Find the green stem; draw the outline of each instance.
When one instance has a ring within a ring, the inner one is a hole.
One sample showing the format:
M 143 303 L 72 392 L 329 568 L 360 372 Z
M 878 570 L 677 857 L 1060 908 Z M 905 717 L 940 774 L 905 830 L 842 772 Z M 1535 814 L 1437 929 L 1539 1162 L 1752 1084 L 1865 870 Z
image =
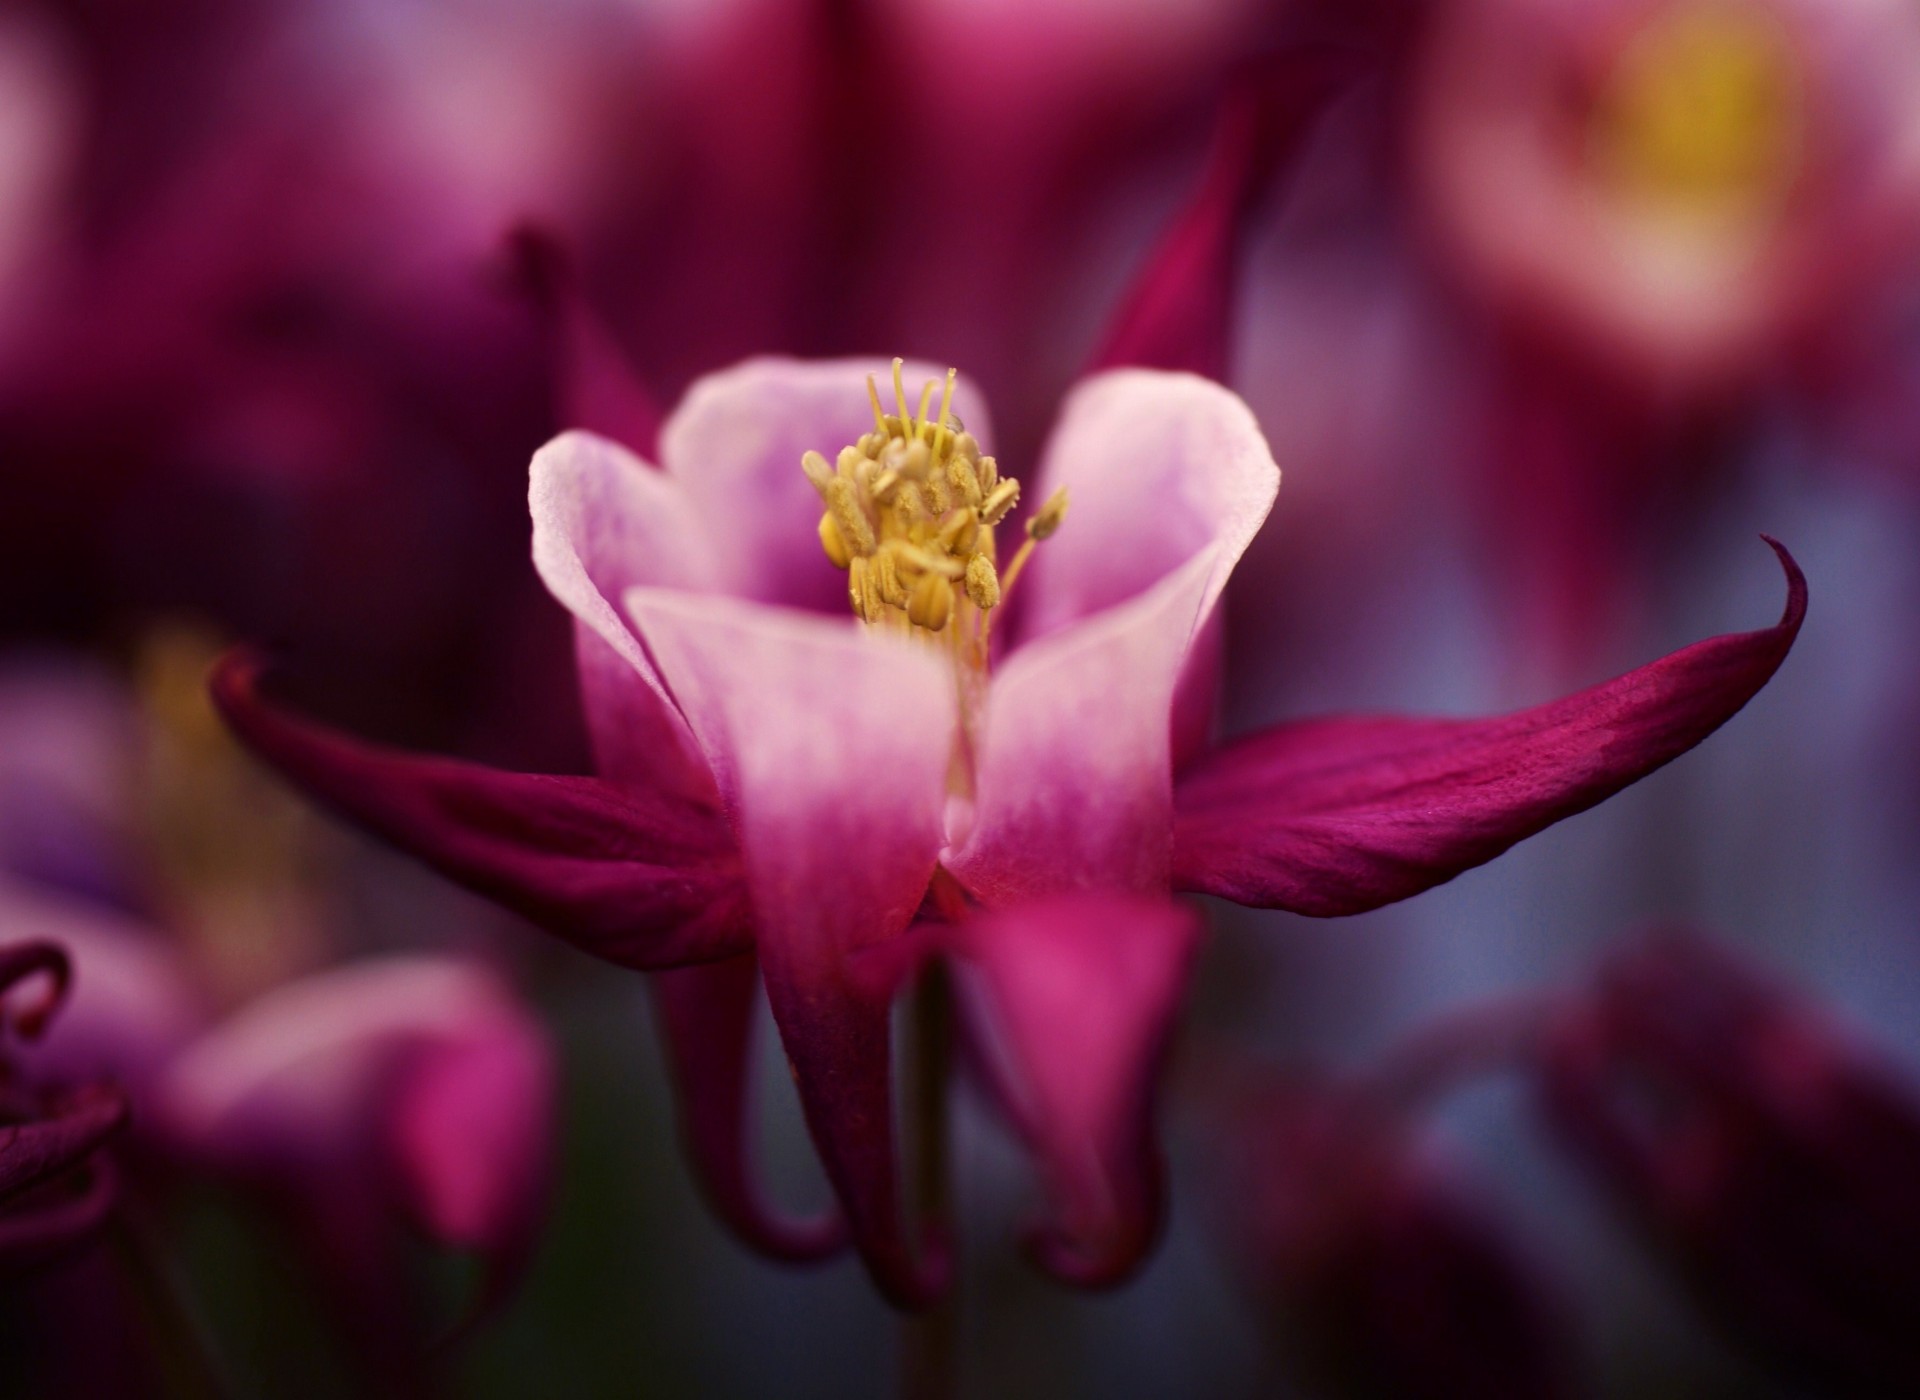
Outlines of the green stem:
M 912 1008 L 909 1124 L 916 1219 L 942 1224 L 951 1218 L 952 1193 L 949 1158 L 948 1089 L 952 1057 L 952 1008 L 949 981 L 944 969 L 935 963 L 919 981 Z M 904 1315 L 901 1326 L 902 1395 L 907 1400 L 950 1400 L 957 1393 L 958 1317 L 957 1282 L 941 1300 L 925 1311 Z
M 108 1226 L 112 1245 L 134 1287 L 157 1351 L 168 1394 L 202 1400 L 225 1400 L 235 1392 L 215 1354 L 206 1327 L 186 1297 L 184 1286 L 161 1252 L 146 1221 L 137 1217 L 137 1208 L 123 1201 Z

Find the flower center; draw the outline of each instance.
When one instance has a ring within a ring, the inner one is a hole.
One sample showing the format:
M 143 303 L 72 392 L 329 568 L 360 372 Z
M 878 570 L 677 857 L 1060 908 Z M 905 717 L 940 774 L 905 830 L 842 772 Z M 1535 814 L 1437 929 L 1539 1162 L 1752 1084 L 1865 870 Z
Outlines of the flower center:
M 1057 491 L 1026 523 L 1026 539 L 1003 571 L 999 565 L 995 532 L 1020 501 L 1020 482 L 1005 476 L 951 411 L 956 371 L 949 369 L 944 386 L 929 380 L 920 396 L 917 413 L 910 410 L 901 382 L 902 360 L 895 358 L 892 373 L 895 412 L 887 413 L 871 375 L 867 382 L 875 429 L 839 451 L 833 463 L 818 451 L 804 453 L 802 467 L 825 503 L 817 532 L 829 560 L 846 572 L 853 612 L 868 625 L 926 637 L 950 648 L 961 667 L 982 674 L 987 667 L 992 614 L 1009 593 L 1036 541 L 1051 535 L 1065 517 L 1066 493 Z M 941 392 L 938 416 L 931 412 L 935 391 Z
M 1792 40 L 1780 23 L 1754 6 L 1734 0 L 1695 0 L 1669 7 L 1636 33 L 1617 58 L 1594 116 L 1594 152 L 1600 168 L 1619 192 L 1650 214 L 1685 221 L 1751 218 L 1770 207 L 1794 176 L 1802 115 L 1798 68 Z

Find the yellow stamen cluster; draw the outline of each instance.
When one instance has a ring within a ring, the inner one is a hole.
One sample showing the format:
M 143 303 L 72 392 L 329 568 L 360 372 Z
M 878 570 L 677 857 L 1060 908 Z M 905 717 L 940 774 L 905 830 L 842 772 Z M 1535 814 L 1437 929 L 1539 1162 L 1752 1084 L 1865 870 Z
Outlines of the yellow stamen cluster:
M 875 429 L 841 450 L 832 464 L 817 450 L 805 453 L 801 465 L 825 503 L 817 533 L 832 564 L 848 572 L 850 604 L 864 622 L 939 636 L 977 664 L 984 664 L 987 620 L 1036 540 L 1057 528 L 1067 506 L 1062 492 L 1037 511 L 1025 542 L 1004 582 L 997 566 L 995 529 L 1019 503 L 1020 482 L 1000 474 L 996 463 L 951 412 L 956 371 L 948 370 L 937 417 L 930 412 L 937 382 L 926 383 L 916 413 L 909 410 L 901 381 L 902 360 L 893 361 L 894 413 L 886 412 L 871 376 L 867 382 Z

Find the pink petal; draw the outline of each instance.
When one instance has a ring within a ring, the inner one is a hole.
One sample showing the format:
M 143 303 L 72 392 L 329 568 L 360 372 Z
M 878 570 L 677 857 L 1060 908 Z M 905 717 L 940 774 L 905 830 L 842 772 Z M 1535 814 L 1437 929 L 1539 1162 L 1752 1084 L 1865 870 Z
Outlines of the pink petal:
M 160 1115 L 182 1150 L 212 1165 L 239 1171 L 269 1171 L 296 1176 L 355 1153 L 378 1149 L 384 1128 L 374 1111 L 386 1105 L 412 1055 L 429 1046 L 457 1044 L 506 1024 L 530 1039 L 541 1035 L 506 984 L 484 968 L 449 957 L 393 956 L 362 961 L 299 979 L 263 995 L 201 1036 L 168 1066 Z M 537 1105 L 514 1105 L 515 1121 L 534 1122 Z M 307 1183 L 324 1191 L 324 1180 Z
M 882 387 L 882 404 L 893 412 L 890 361 L 859 359 L 813 361 L 761 358 L 701 379 L 691 387 L 662 430 L 661 451 L 666 470 L 680 483 L 725 559 L 727 591 L 756 600 L 835 613 L 847 612 L 845 576 L 825 558 L 815 529 L 823 508 L 799 464 L 806 450 L 818 450 L 829 459 L 874 427 L 865 381 L 870 373 Z M 972 383 L 962 376 L 955 390 L 954 411 L 983 443 L 990 441 L 986 403 Z M 902 371 L 913 412 L 926 380 L 944 380 L 945 367 L 910 361 Z M 635 583 L 662 584 L 673 580 L 647 579 Z
M 1144 592 L 1211 546 L 1216 551 L 1196 620 L 1205 620 L 1234 565 L 1266 517 L 1278 490 L 1279 472 L 1252 413 L 1231 391 L 1192 375 L 1120 369 L 1085 380 L 1069 395 L 1047 450 L 1033 501 L 1066 487 L 1071 503 L 1065 524 L 1038 548 L 1019 587 L 1022 637 L 1041 637 Z
M 734 838 L 717 809 L 674 793 L 626 789 L 594 778 L 510 772 L 371 746 L 280 710 L 258 696 L 259 660 L 233 652 L 217 667 L 211 684 L 215 702 L 236 734 L 255 752 L 338 814 L 416 856 L 458 883 L 505 905 L 593 955 L 633 968 L 665 967 L 730 955 L 751 946 L 744 890 Z
M 1164 1204 L 1160 1153 L 1154 1139 L 1152 1113 L 1155 1084 L 1198 942 L 1201 926 L 1192 911 L 1171 903 L 1104 896 L 1073 896 L 987 914 L 951 928 L 964 1004 L 1017 1126 L 1040 1161 L 1054 1202 L 1054 1218 L 1032 1238 L 1037 1257 L 1046 1269 L 1073 1282 L 1096 1287 L 1121 1282 L 1142 1262 L 1158 1235 Z
M 745 956 L 656 974 L 649 979 L 660 1029 L 671 1062 L 683 1141 L 709 1205 L 746 1245 L 770 1257 L 791 1262 L 813 1261 L 837 1252 L 845 1245 L 844 1221 L 836 1214 L 815 1220 L 797 1221 L 783 1218 L 766 1202 L 751 1175 L 751 1051 L 754 1016 L 760 981 L 755 960 Z
M 1410 896 L 1485 862 L 1550 824 L 1593 806 L 1692 748 L 1735 714 L 1773 675 L 1792 645 L 1806 612 L 1806 581 L 1786 549 L 1770 540 L 1788 576 L 1786 612 L 1777 627 L 1705 640 L 1611 681 L 1541 707 L 1494 719 L 1336 718 L 1277 726 L 1232 743 L 1195 765 L 1179 784 L 1174 863 L 1177 886 L 1249 904 L 1323 916 L 1354 914 Z
M 944 1260 L 912 1257 L 900 1216 L 891 1101 L 888 1003 L 849 981 L 847 955 L 903 931 L 923 898 L 941 846 L 948 764 L 956 719 L 953 675 L 940 657 L 904 639 L 866 632 L 849 618 L 832 620 L 720 597 L 635 589 L 626 604 L 709 760 L 739 834 L 751 896 L 762 972 L 815 1141 L 862 1253 L 885 1290 L 902 1302 L 923 1302 L 943 1285 Z
M 1221 104 L 1207 166 L 1198 190 L 1162 235 L 1128 293 L 1089 366 L 1090 372 L 1127 365 L 1192 372 L 1216 380 L 1228 379 L 1239 241 L 1266 187 L 1296 162 L 1318 116 L 1346 87 L 1358 65 L 1344 56 L 1310 52 L 1292 55 L 1240 83 Z
M 1102 888 L 1165 892 L 1170 878 L 1173 782 L 1170 734 L 1175 688 L 1199 610 L 1218 570 L 1215 550 L 1205 549 L 1147 593 L 1086 623 L 1020 648 L 997 670 L 990 688 L 976 756 L 977 796 L 969 828 L 942 860 L 972 893 L 989 904 L 1003 904 L 1072 889 Z
M 409 1055 L 386 1109 L 389 1147 L 409 1213 L 431 1238 L 450 1248 L 470 1250 L 504 1261 L 522 1262 L 530 1250 L 548 1190 L 554 1135 L 556 1068 L 553 1048 L 541 1026 L 504 996 L 498 1007 L 478 1016 L 453 1035 L 433 1038 Z
M 693 791 L 698 768 L 685 727 L 652 666 L 613 603 L 627 587 L 664 586 L 704 591 L 727 588 L 731 580 L 726 559 L 713 547 L 695 505 L 680 485 L 611 441 L 573 431 L 548 442 L 532 459 L 529 493 L 534 564 L 547 588 L 574 616 L 583 703 L 601 771 L 620 782 Z

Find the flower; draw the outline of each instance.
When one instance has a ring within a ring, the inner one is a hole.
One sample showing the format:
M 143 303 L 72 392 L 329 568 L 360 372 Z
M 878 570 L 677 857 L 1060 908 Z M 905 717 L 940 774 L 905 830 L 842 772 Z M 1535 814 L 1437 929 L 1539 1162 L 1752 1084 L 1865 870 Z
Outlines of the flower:
M 1210 1141 L 1212 1214 L 1229 1254 L 1274 1325 L 1272 1337 L 1315 1392 L 1343 1396 L 1554 1396 L 1575 1394 L 1573 1333 L 1553 1279 L 1513 1241 L 1477 1184 L 1439 1140 L 1385 1093 L 1315 1074 L 1235 1082 L 1221 1106 Z
M 1566 7 L 1529 0 L 1453 0 L 1436 8 L 1414 77 L 1411 132 L 1416 190 L 1457 270 L 1500 311 L 1638 384 L 1685 397 L 1722 394 L 1874 309 L 1890 278 L 1906 276 L 1906 251 L 1920 222 L 1919 25 L 1906 7 L 1874 0 L 1654 0 Z
M 1728 948 L 1690 932 L 1669 929 L 1629 944 L 1605 962 L 1593 986 L 1566 1008 L 1546 1040 L 1540 1082 L 1543 1105 L 1562 1145 L 1619 1199 L 1651 1242 L 1677 1268 L 1704 1309 L 1747 1346 L 1791 1368 L 1819 1393 L 1907 1394 L 1920 1384 L 1920 1349 L 1910 1322 L 1920 1301 L 1920 1104 L 1911 1082 L 1822 1011 Z
M 1279 475 L 1249 411 L 1225 388 L 1190 375 L 1131 369 L 1095 373 L 1070 394 L 1040 468 L 1026 543 L 1009 559 L 992 533 L 1010 529 L 985 406 L 964 380 L 914 367 L 760 359 L 699 381 L 664 425 L 657 467 L 597 436 L 564 434 L 535 457 L 530 491 L 536 568 L 577 624 L 579 685 L 599 764 L 597 777 L 514 773 L 372 747 L 276 709 L 259 695 L 260 661 L 235 654 L 214 675 L 215 699 L 245 742 L 344 814 L 609 961 L 645 970 L 682 969 L 658 984 L 682 1077 L 710 1094 L 686 1110 L 702 1164 L 741 1149 L 750 952 L 767 991 L 813 1132 L 855 1243 L 893 1298 L 923 1302 L 945 1283 L 937 1247 L 917 1260 L 900 1217 L 889 1082 L 888 979 L 856 971 L 928 912 L 966 930 L 976 907 L 991 921 L 1035 919 L 1034 905 L 1083 896 L 1161 900 L 1176 888 L 1319 915 L 1354 913 L 1418 893 L 1617 791 L 1696 744 L 1743 705 L 1780 665 L 1804 616 L 1805 582 L 1783 548 L 1790 600 L 1778 626 L 1698 643 L 1628 675 L 1538 709 L 1492 720 L 1342 718 L 1278 726 L 1194 756 L 1196 725 L 1175 725 L 1177 695 L 1206 692 L 1194 649 L 1232 568 L 1272 503 Z M 769 1220 L 729 1163 L 713 1193 L 749 1237 L 791 1256 L 827 1249 L 832 1232 Z M 1026 1023 L 1006 1040 L 1029 1084 L 1061 1084 L 1051 1062 L 1079 1051 L 1058 1029 Z M 996 947 L 989 993 L 1008 1006 L 1072 963 Z M 1167 957 L 1102 1009 L 1125 1022 L 1139 1003 L 1166 1004 L 1184 961 Z M 897 375 L 927 388 L 883 405 L 868 381 Z M 1061 1089 L 1058 1101 L 1113 1092 L 1091 1080 Z M 1153 1057 L 1117 1055 L 1110 1062 L 1138 1074 Z
M 1314 119 L 1355 70 L 1352 62 L 1302 48 L 1225 105 L 1207 178 L 1139 274 L 1091 375 L 1068 396 L 1020 529 L 1020 488 L 995 460 L 985 402 L 955 371 L 861 361 L 754 360 L 699 381 L 662 421 L 579 296 L 570 267 L 536 236 L 522 246 L 553 315 L 564 399 L 628 442 L 575 430 L 535 455 L 529 492 L 535 569 L 574 620 L 577 684 L 597 763 L 594 777 L 516 772 L 376 747 L 284 711 L 260 695 L 261 659 L 236 651 L 214 671 L 213 697 L 242 740 L 338 812 L 600 958 L 650 973 L 689 1148 L 715 1209 L 746 1242 L 779 1259 L 818 1259 L 851 1238 L 884 1292 L 905 1306 L 928 1302 L 946 1286 L 949 1264 L 939 1220 L 911 1239 L 895 1162 L 889 1019 L 895 993 L 934 956 L 956 968 L 974 1059 L 1047 1173 L 1056 1216 L 1033 1237 L 1042 1264 L 1084 1284 L 1124 1278 L 1152 1245 L 1161 1207 L 1150 1092 L 1198 930 L 1166 897 L 1177 888 L 1318 914 L 1354 913 L 1416 893 L 1597 802 L 1699 742 L 1758 691 L 1787 653 L 1805 610 L 1805 582 L 1782 548 L 1789 604 L 1778 627 L 1707 641 L 1557 704 L 1488 722 L 1346 719 L 1272 729 L 1208 753 L 1220 591 L 1274 499 L 1279 472 L 1246 405 L 1190 368 L 1224 364 L 1235 248 L 1256 191 L 1295 160 Z M 763 1203 L 748 1167 L 748 1041 L 763 983 L 839 1210 L 821 1221 L 783 1219 Z
M 501 1302 L 529 1263 L 550 1188 L 556 1068 L 548 1034 L 504 977 L 470 958 L 426 954 L 368 957 L 291 979 L 220 1015 L 214 1009 L 205 974 L 166 933 L 62 895 L 0 882 L 0 911 L 10 923 L 53 931 L 77 975 L 72 1012 L 17 1058 L 21 1084 L 35 1090 L 95 1078 L 119 1085 L 116 1101 L 133 1109 L 131 1170 L 151 1186 L 182 1174 L 243 1188 L 287 1217 L 338 1314 L 369 1355 L 406 1356 L 420 1344 L 418 1307 L 394 1263 L 400 1226 L 446 1250 L 474 1255 L 486 1269 L 471 1318 Z
M 10 1065 L 0 1060 L 0 1272 L 11 1273 L 44 1264 L 93 1236 L 104 1224 L 116 1201 L 117 1181 L 112 1165 L 98 1149 L 124 1124 L 126 1098 L 111 1087 L 37 1092 L 15 1081 Z M 9 997 L 19 985 L 37 977 L 50 978 L 50 988 L 25 1009 L 0 1010 L 0 1031 L 10 1027 L 24 1037 L 38 1036 L 64 997 L 72 971 L 64 950 L 49 942 L 17 942 L 0 945 L 0 998 Z
M 474 958 L 441 954 L 367 957 L 314 972 L 312 964 L 339 932 L 314 895 L 326 860 L 307 813 L 228 738 L 208 704 L 202 676 L 212 654 L 198 635 L 170 627 L 145 639 L 138 708 L 123 685 L 64 663 L 0 669 L 0 733 L 32 752 L 0 763 L 0 927 L 31 929 L 61 950 L 57 971 L 75 970 L 57 1022 L 13 1058 L 18 1081 L 0 1077 L 6 1092 L 44 1101 L 66 1084 L 111 1081 L 133 1114 L 121 1171 L 131 1188 L 168 1200 L 168 1185 L 186 1178 L 238 1189 L 286 1215 L 317 1281 L 368 1361 L 409 1366 L 421 1343 L 419 1300 L 409 1297 L 397 1242 L 404 1231 L 478 1259 L 484 1270 L 469 1318 L 499 1302 L 527 1265 L 546 1203 L 553 1146 L 556 1066 L 547 1033 L 506 977 Z M 57 843 L 10 840 L 50 829 Z

